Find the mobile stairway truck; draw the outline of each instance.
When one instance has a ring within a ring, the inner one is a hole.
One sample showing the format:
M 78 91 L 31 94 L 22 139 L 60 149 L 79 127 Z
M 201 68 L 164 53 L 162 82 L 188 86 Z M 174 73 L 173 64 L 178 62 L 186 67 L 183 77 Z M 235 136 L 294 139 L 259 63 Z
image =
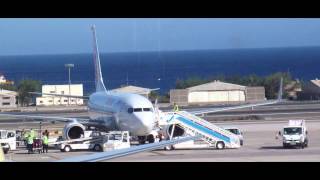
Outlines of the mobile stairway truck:
M 187 148 L 196 147 L 194 148 L 200 147 L 221 149 L 228 148 L 241 148 L 239 137 L 231 132 L 223 128 L 217 126 L 199 117 L 185 111 L 181 111 L 177 112 L 167 112 L 163 113 L 160 122 L 160 126 L 164 126 L 170 139 L 174 138 L 175 129 L 179 129 L 179 131 L 183 130 L 184 132 L 179 135 L 185 136 L 187 135 L 191 136 L 200 135 L 201 139 L 204 143 L 200 143 L 193 141 L 177 144 L 165 148 L 168 150 L 174 149 L 176 147 L 183 148 L 183 147 Z

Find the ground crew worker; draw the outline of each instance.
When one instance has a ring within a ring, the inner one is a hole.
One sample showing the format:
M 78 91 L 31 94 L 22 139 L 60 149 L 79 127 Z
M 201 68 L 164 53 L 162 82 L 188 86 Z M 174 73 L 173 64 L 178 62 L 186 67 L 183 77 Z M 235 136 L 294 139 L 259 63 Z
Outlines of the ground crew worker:
M 45 153 L 45 150 L 47 154 L 48 152 L 48 137 L 46 133 L 43 133 L 42 141 L 43 147 L 43 153 Z
M 35 132 L 31 127 L 30 134 L 33 139 L 36 138 L 35 133 Z
M 27 139 L 27 142 L 28 154 L 33 153 L 33 137 L 31 135 L 30 133 Z
M 172 109 L 176 112 L 179 111 L 179 108 L 177 104 L 175 102 L 174 104 L 174 109 Z
M 24 140 L 24 144 L 27 145 L 28 143 L 27 144 L 29 133 L 25 131 L 23 135 L 24 139 L 22 140 Z
M 48 130 L 44 130 L 46 131 L 44 132 L 47 137 L 49 138 L 49 134 Z

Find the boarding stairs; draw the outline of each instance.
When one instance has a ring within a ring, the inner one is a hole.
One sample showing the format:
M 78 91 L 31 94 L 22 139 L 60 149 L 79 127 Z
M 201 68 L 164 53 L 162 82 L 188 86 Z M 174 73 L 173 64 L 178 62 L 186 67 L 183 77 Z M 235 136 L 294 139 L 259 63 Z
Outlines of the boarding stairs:
M 178 112 L 169 112 L 165 113 L 165 116 L 168 124 L 173 124 L 178 125 L 183 128 L 184 128 L 187 134 L 190 135 L 199 135 L 203 141 L 207 142 L 211 146 L 215 147 L 217 142 L 219 142 L 223 141 L 224 143 L 226 148 L 239 148 L 240 146 L 240 141 L 239 137 L 232 133 L 207 121 L 199 117 L 185 111 L 180 111 Z

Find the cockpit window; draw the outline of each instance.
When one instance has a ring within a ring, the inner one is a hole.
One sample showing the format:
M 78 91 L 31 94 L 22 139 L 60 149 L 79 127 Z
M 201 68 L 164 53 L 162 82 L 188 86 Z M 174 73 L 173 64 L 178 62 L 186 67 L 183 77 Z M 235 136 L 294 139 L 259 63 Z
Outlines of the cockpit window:
M 133 113 L 134 109 L 133 111 L 133 108 L 128 108 L 128 113 Z
M 141 112 L 142 110 L 142 108 L 134 108 L 134 112 Z
M 152 108 L 128 108 L 128 113 L 139 112 L 143 112 L 141 111 L 148 112 L 152 111 Z

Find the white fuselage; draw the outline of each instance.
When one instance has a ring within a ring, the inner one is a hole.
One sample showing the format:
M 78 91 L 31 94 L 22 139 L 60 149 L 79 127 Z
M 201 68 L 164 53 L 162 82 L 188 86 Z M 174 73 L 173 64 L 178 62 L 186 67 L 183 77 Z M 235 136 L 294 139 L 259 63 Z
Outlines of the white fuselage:
M 144 136 L 149 135 L 152 130 L 154 129 L 156 121 L 155 119 L 154 110 L 152 103 L 146 98 L 142 96 L 137 94 L 125 93 L 119 93 L 108 91 L 100 91 L 92 94 L 89 98 L 88 106 L 89 110 L 89 115 L 92 122 L 98 122 L 102 124 L 106 129 L 110 130 L 114 130 L 129 131 L 133 135 L 140 136 Z

